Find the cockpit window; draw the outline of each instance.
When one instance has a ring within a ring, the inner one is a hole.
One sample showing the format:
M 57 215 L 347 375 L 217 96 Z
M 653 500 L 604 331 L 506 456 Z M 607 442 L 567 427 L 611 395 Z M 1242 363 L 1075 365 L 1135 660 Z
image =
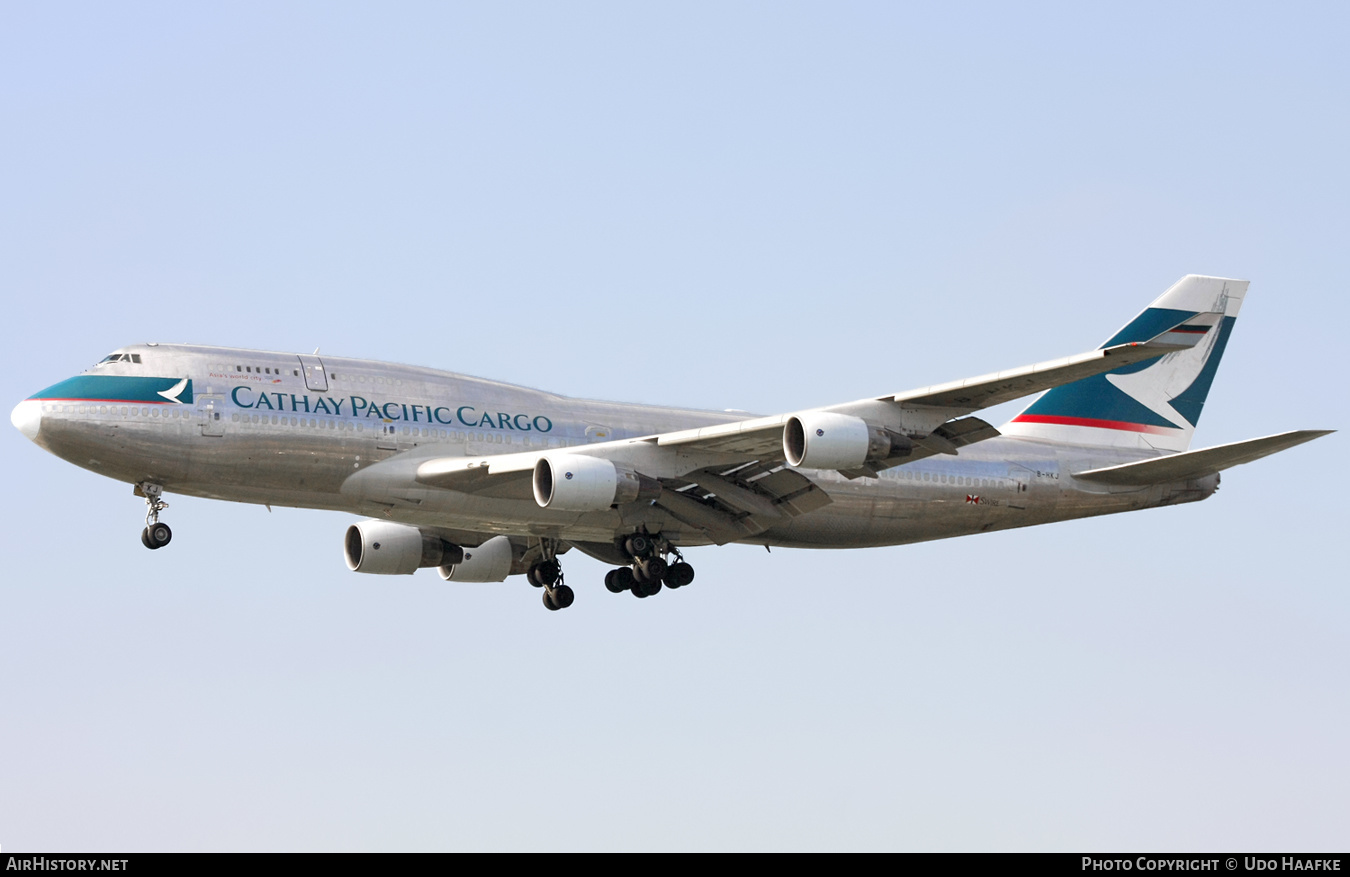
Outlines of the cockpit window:
M 114 353 L 105 357 L 96 364 L 96 367 L 113 363 L 126 363 L 141 364 L 141 354 L 118 353 Z

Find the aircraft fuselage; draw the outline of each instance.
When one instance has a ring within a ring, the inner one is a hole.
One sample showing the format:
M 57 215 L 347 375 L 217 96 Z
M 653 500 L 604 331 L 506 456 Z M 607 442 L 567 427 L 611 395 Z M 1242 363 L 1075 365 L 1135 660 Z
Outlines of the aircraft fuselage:
M 310 356 L 199 346 L 160 344 L 127 346 L 83 375 L 55 385 L 24 403 L 35 442 L 63 459 L 122 482 L 161 484 L 166 492 L 251 503 L 336 510 L 461 533 L 468 545 L 476 534 L 540 535 L 574 541 L 605 542 L 638 529 L 664 533 L 679 545 L 707 544 L 709 537 L 652 503 L 590 512 L 554 511 L 516 493 L 470 492 L 412 484 L 408 475 L 419 461 L 450 456 L 475 457 L 591 445 L 740 420 L 744 414 L 572 399 L 536 390 L 432 369 L 328 356 Z M 933 456 L 885 470 L 877 477 L 847 478 L 833 470 L 802 470 L 831 500 L 828 504 L 736 540 L 778 546 L 840 548 L 900 544 L 1198 500 L 1214 493 L 1218 475 L 1176 484 L 1125 488 L 1078 481 L 1070 473 L 1143 459 L 1147 454 L 1135 449 L 1080 446 L 1000 436 L 963 449 L 958 456 Z

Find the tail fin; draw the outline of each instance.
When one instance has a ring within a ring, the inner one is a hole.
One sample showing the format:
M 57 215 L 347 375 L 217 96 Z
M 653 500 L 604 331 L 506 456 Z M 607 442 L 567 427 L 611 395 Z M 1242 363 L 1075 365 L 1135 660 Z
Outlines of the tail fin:
M 1186 451 L 1248 287 L 1247 281 L 1187 274 L 1103 345 L 1108 346 L 1145 340 L 1202 312 L 1224 314 L 1216 327 L 1179 325 L 1173 332 L 1207 333 L 1207 337 L 1194 347 L 1049 390 L 1000 429 L 1003 434 L 1089 445 L 1138 447 L 1171 452 Z

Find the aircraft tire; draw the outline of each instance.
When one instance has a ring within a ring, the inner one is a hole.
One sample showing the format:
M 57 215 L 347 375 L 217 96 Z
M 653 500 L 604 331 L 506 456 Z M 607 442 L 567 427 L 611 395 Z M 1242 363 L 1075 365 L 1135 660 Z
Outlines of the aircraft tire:
M 632 569 L 625 567 L 620 567 L 612 571 L 613 577 L 606 576 L 606 586 L 614 593 L 620 593 L 630 590 L 637 585 Z
M 569 607 L 574 603 L 575 597 L 574 591 L 569 586 L 563 585 L 557 585 L 553 590 L 553 603 L 560 609 L 565 609 Z
M 148 547 L 155 549 L 161 548 L 170 543 L 172 536 L 172 532 L 168 525 L 163 523 L 156 523 L 147 527 L 144 532 L 144 540 Z
M 682 561 L 669 566 L 663 578 L 664 582 L 669 588 L 681 588 L 693 582 L 694 578 L 694 568 L 689 564 Z
M 157 547 L 151 542 L 148 527 L 142 529 L 141 538 L 142 544 L 148 549 L 154 550 Z
M 660 580 L 641 582 L 637 583 L 631 588 L 634 595 L 640 598 L 646 598 L 655 595 L 660 591 L 662 586 Z
M 552 596 L 548 590 L 544 590 L 542 595 L 544 607 L 551 611 L 557 611 L 560 607 L 554 603 Z
M 668 567 L 666 561 L 659 557 L 652 557 L 640 562 L 639 566 L 643 569 L 644 574 L 648 582 L 660 583 Z

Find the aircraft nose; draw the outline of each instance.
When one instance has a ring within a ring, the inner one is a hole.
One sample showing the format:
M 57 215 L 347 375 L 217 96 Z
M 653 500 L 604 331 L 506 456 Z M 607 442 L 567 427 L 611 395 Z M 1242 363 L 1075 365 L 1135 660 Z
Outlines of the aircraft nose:
M 19 403 L 11 412 L 11 423 L 26 437 L 30 440 L 36 440 L 40 430 L 42 411 L 42 404 L 40 400 L 28 399 Z

